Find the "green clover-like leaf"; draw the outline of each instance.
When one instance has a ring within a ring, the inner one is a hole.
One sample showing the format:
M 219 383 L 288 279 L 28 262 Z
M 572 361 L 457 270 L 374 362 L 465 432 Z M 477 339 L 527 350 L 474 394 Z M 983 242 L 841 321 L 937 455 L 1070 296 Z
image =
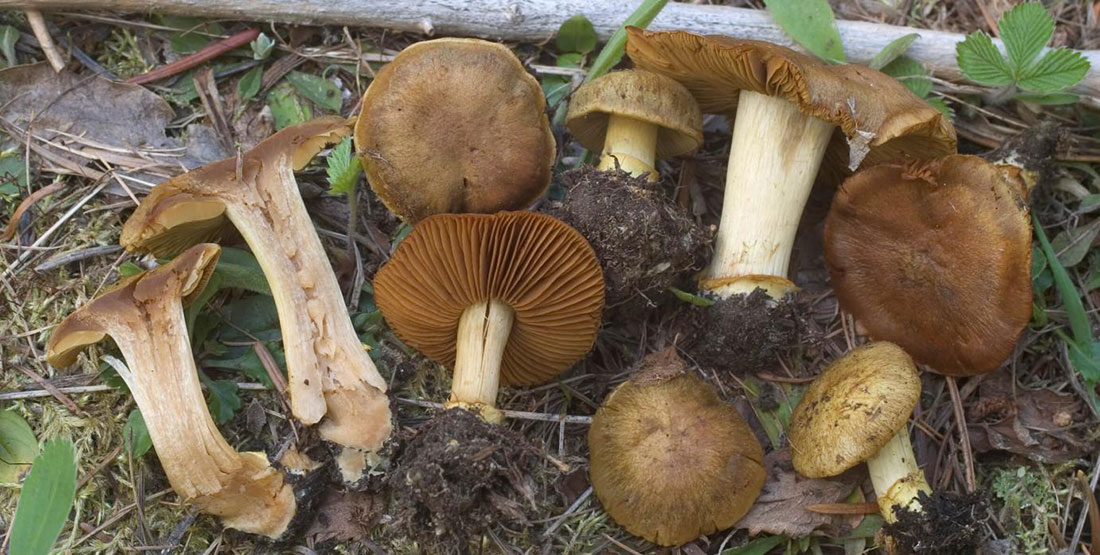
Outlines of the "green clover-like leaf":
M 1054 20 L 1039 2 L 1027 2 L 1016 6 L 1004 14 L 999 24 L 999 32 L 1008 54 L 1009 61 L 1016 75 L 1021 75 L 1032 63 L 1036 57 L 1051 40 L 1054 29 Z
M 1090 63 L 1080 53 L 1062 48 L 1049 51 L 1036 63 L 1025 70 L 1020 76 L 1018 84 L 1021 89 L 1032 92 L 1043 93 L 1057 92 L 1070 87 L 1081 81 L 1090 69 Z
M 967 77 L 976 83 L 987 86 L 1006 86 L 1013 82 L 1013 74 L 1002 54 L 995 46 L 989 36 L 982 32 L 976 32 L 967 36 L 965 40 L 959 43 L 956 48 L 957 61 L 960 68 Z

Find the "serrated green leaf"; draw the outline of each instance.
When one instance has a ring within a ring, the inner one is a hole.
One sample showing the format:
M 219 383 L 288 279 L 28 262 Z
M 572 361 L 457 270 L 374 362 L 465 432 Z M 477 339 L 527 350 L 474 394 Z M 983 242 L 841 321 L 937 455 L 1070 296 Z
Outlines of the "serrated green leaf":
M 139 458 L 145 454 L 152 446 L 151 438 L 149 434 L 147 426 L 139 409 L 133 409 L 129 415 L 123 431 L 123 438 L 128 453 L 134 458 Z
M 311 110 L 300 102 L 290 86 L 280 85 L 271 91 L 267 96 L 267 101 L 277 130 L 304 122 L 312 118 Z
M 1081 98 L 1077 95 L 1072 93 L 1059 93 L 1021 93 L 1016 95 L 1016 99 L 1025 102 L 1036 104 L 1049 106 L 1062 105 L 1069 105 L 1076 104 Z
M 973 82 L 987 86 L 1005 86 L 1011 84 L 1013 80 L 1012 72 L 1000 51 L 995 47 L 990 37 L 983 32 L 975 32 L 967 36 L 965 40 L 957 44 L 956 49 L 957 63 L 964 74 Z
M 340 88 L 332 82 L 318 76 L 298 71 L 292 71 L 285 76 L 287 81 L 294 88 L 296 92 L 321 107 L 334 112 L 338 112 L 342 106 L 343 100 Z
M 332 149 L 326 159 L 327 166 L 326 171 L 330 185 L 330 193 L 335 194 L 344 194 L 352 191 L 362 170 L 359 158 L 352 154 L 352 137 L 348 136 Z
M 873 69 L 881 70 L 906 52 L 915 40 L 921 37 L 916 33 L 912 33 L 900 37 L 892 41 L 878 53 L 874 57 L 867 65 Z
M 13 66 L 18 64 L 15 52 L 15 45 L 19 38 L 19 33 L 17 29 L 9 25 L 2 25 L 0 28 L 0 52 L 4 56 L 7 66 Z
M 1090 68 L 1090 63 L 1080 53 L 1062 48 L 1048 51 L 1038 62 L 1027 68 L 1021 75 L 1018 84 L 1021 89 L 1032 92 L 1045 93 L 1057 92 L 1075 85 L 1082 80 Z
M 1016 6 L 1004 14 L 998 25 L 1000 36 L 1004 44 L 1012 67 L 1018 77 L 1029 67 L 1039 53 L 1050 41 L 1053 36 L 1054 20 L 1039 2 L 1027 2 Z
M 844 63 L 846 59 L 840 35 L 836 26 L 834 14 L 828 0 L 764 0 L 765 6 L 783 30 L 794 40 L 818 57 L 830 63 Z
M 75 493 L 77 471 L 74 448 L 69 440 L 53 440 L 46 443 L 41 452 L 35 459 L 32 469 L 24 482 L 10 532 L 10 554 L 15 555 L 43 555 L 49 552 L 68 519 Z
M 209 379 L 203 372 L 199 372 L 200 379 L 207 389 L 209 395 L 207 402 L 211 415 L 217 424 L 221 425 L 231 420 L 241 406 L 237 385 L 231 381 Z
M 14 410 L 0 411 L 0 483 L 12 484 L 17 482 L 20 475 L 28 470 L 38 450 L 38 442 L 29 424 Z
M 601 50 L 599 54 L 592 64 L 586 76 L 585 81 L 590 81 L 601 76 L 619 63 L 625 51 L 626 37 L 625 27 L 632 26 L 645 29 L 665 6 L 669 0 L 644 0 L 615 32 Z
M 238 95 L 242 101 L 246 101 L 256 96 L 261 88 L 262 80 L 264 69 L 262 65 L 258 65 L 250 70 L 244 75 L 240 79 L 237 84 L 237 89 Z
M 941 98 L 926 98 L 925 101 L 930 105 L 935 108 L 948 118 L 953 119 L 955 114 L 953 109 Z
M 932 83 L 929 71 L 918 61 L 908 56 L 897 57 L 893 62 L 882 68 L 882 72 L 893 77 L 899 81 L 920 98 L 926 98 L 932 89 Z
M 566 53 L 575 53 L 586 54 L 594 50 L 597 42 L 597 35 L 591 22 L 584 15 L 574 15 L 561 24 L 557 34 L 556 43 L 559 52 Z
M 669 287 L 669 291 L 679 300 L 692 305 L 700 307 L 709 307 L 715 304 L 715 301 L 704 297 L 687 292 L 675 287 Z

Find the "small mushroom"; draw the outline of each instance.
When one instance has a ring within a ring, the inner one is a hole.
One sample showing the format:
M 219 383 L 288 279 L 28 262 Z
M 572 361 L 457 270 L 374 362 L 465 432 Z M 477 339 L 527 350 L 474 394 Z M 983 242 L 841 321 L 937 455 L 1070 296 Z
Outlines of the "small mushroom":
M 549 185 L 556 147 L 545 111 L 545 100 L 540 85 L 506 46 L 477 39 L 447 38 L 418 42 L 406 48 L 377 74 L 363 97 L 361 112 L 355 127 L 356 148 L 372 188 L 391 211 L 412 223 L 436 213 L 485 213 L 526 208 L 543 194 Z
M 295 417 L 307 425 L 319 423 L 322 438 L 361 451 L 377 451 L 391 434 L 391 419 L 386 387 L 352 326 L 338 283 L 301 198 L 293 172 L 304 167 L 324 146 L 335 143 L 351 133 L 350 123 L 340 117 L 325 117 L 281 130 L 242 155 L 204 166 L 161 183 L 150 192 L 123 227 L 120 242 L 127 250 L 169 256 L 197 242 L 214 239 L 232 222 L 250 245 L 271 286 L 280 321 L 286 357 L 291 410 Z
M 566 123 L 574 137 L 587 149 L 602 152 L 598 169 L 605 171 L 620 168 L 634 176 L 648 175 L 650 181 L 658 180 L 655 159 L 676 156 L 698 149 L 702 142 L 702 114 L 690 92 L 673 79 L 656 73 L 638 70 L 626 70 L 606 74 L 581 86 L 571 97 Z
M 766 478 L 761 445 L 736 410 L 720 399 L 711 387 L 693 374 L 686 373 L 684 363 L 671 348 L 643 359 L 639 372 L 612 391 L 594 417 L 588 435 L 590 451 L 590 476 L 593 490 L 610 516 L 631 533 L 662 546 L 675 546 L 732 526 L 747 513 L 761 491 Z
M 931 489 L 916 462 L 906 424 L 922 393 L 919 374 L 911 358 L 899 346 L 886 342 L 877 342 L 858 347 L 833 363 L 809 386 L 792 414 L 788 434 L 793 453 L 791 462 L 799 473 L 810 478 L 824 478 L 838 475 L 862 462 L 866 462 L 882 514 L 888 522 L 894 522 L 899 508 L 919 510 L 919 494 L 931 494 Z
M 238 453 L 224 439 L 209 414 L 190 347 L 183 307 L 202 291 L 221 252 L 216 244 L 199 244 L 181 254 L 172 261 L 149 272 L 124 279 L 114 287 L 69 315 L 52 333 L 47 345 L 47 361 L 57 368 L 73 364 L 81 350 L 111 336 L 130 368 L 119 372 L 129 388 L 143 416 L 160 463 L 175 493 L 203 512 L 219 517 L 225 526 L 273 538 L 283 535 L 296 511 L 294 492 L 261 452 Z
M 419 222 L 374 279 L 375 299 L 386 321 L 402 340 L 438 362 L 454 368 L 449 406 L 466 407 L 481 413 L 486 420 L 500 421 L 500 414 L 494 409 L 499 385 L 526 385 L 543 383 L 564 370 L 591 349 L 599 326 L 604 299 L 604 285 L 599 265 L 589 245 L 574 229 L 549 216 L 530 212 L 503 212 L 491 215 L 465 214 L 439 214 Z
M 825 227 L 825 259 L 840 305 L 860 322 L 872 338 L 898 343 L 917 360 L 942 373 L 961 377 L 992 371 L 1011 355 L 1019 337 L 1032 317 L 1031 248 L 1032 232 L 1025 189 L 1008 168 L 997 166 L 975 156 L 953 155 L 927 162 L 888 163 L 860 171 L 845 181 L 835 196 Z
M 856 65 L 830 65 L 776 44 L 718 36 L 702 36 L 681 31 L 651 32 L 629 27 L 627 50 L 636 67 L 675 78 L 694 95 L 703 112 L 726 115 L 732 122 L 733 132 L 721 219 L 711 263 L 699 286 L 721 298 L 762 288 L 776 299 L 795 288 L 787 277 L 790 254 L 803 208 L 819 171 L 834 174 L 897 158 L 929 158 L 955 151 L 955 132 L 946 118 L 894 79 L 870 68 Z

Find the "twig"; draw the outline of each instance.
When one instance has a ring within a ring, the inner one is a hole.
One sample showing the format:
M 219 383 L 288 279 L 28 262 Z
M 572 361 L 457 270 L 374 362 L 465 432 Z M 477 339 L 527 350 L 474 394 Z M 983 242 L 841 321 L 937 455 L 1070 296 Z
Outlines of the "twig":
M 588 416 L 568 415 L 560 415 L 501 409 L 497 409 L 506 417 L 518 419 L 551 422 L 563 422 L 567 424 L 582 424 L 587 425 L 591 424 L 592 417 Z M 402 398 L 395 398 L 397 402 L 406 405 L 438 409 L 442 410 L 447 408 L 444 404 L 434 402 Z
M 109 464 L 121 453 L 122 445 L 118 445 L 104 459 L 91 470 L 82 476 L 77 483 L 75 491 L 78 491 L 89 481 L 104 468 Z
M 109 184 L 109 180 L 103 179 L 99 184 L 95 186 L 91 192 L 76 203 L 65 213 L 30 246 L 32 247 L 39 247 L 49 238 L 62 226 L 82 207 Z M 35 251 L 31 250 L 24 250 L 0 276 L 0 279 L 4 279 L 14 274 L 31 255 Z
M 49 397 L 53 394 L 45 389 L 33 389 L 29 390 L 0 393 L 0 401 L 6 401 L 33 398 Z M 108 385 L 93 385 L 89 386 L 78 386 L 54 388 L 57 391 L 64 394 L 75 394 L 94 393 L 117 390 L 115 387 Z M 258 383 L 237 383 L 236 385 L 240 390 L 257 391 L 265 391 L 269 389 L 264 384 Z
M 233 35 L 225 39 L 206 46 L 192 54 L 179 59 L 171 63 L 148 72 L 128 79 L 126 83 L 137 84 L 144 84 L 160 80 L 180 73 L 206 62 L 234 49 L 247 44 L 256 38 L 260 33 L 259 29 L 250 29 Z
M 101 524 L 88 533 L 77 540 L 66 548 L 70 550 L 74 548 L 118 521 L 132 511 L 137 507 L 137 503 L 133 503 L 124 507 L 109 517 Z M 145 501 L 152 501 L 171 493 L 173 490 L 169 488 L 146 497 Z
M 560 525 L 564 523 L 565 519 L 577 511 L 577 510 L 591 494 L 594 490 L 590 485 L 568 508 L 564 513 L 555 518 L 551 524 L 542 534 L 543 537 L 549 537 Z
M 1089 513 L 1086 511 L 1082 511 L 1078 521 L 1072 541 L 1069 548 L 1069 553 L 1075 553 L 1079 545 L 1084 528 L 1086 519 Z M 1098 457 L 1092 472 L 1092 477 L 1088 484 L 1088 491 L 1090 492 L 1095 490 L 1100 479 L 1100 457 Z M 1094 532 L 1092 540 L 1095 545 L 1098 540 Z M 1092 525 L 1096 526 L 1096 520 L 1094 520 Z
M 116 245 L 103 245 L 89 248 L 80 249 L 61 254 L 49 259 L 45 262 L 34 267 L 34 271 L 40 273 L 47 271 L 76 262 L 104 255 L 111 254 L 121 251 L 123 247 Z
M 833 503 L 831 504 L 815 504 L 807 506 L 806 510 L 815 513 L 833 515 L 853 515 L 876 514 L 882 510 L 877 503 Z
M 42 198 L 60 190 L 64 187 L 64 182 L 59 181 L 35 191 L 29 195 L 20 203 L 12 214 L 6 228 L 0 235 L 0 241 L 7 241 L 14 237 L 18 227 L 18 223 L 24 213 L 35 203 Z
M 65 61 L 57 49 L 47 28 L 46 23 L 41 12 L 37 10 L 29 9 L 24 11 L 33 33 L 53 70 L 58 73 L 64 69 Z
M 59 401 L 74 414 L 82 416 L 87 416 L 71 399 L 37 373 L 26 367 L 20 366 L 20 370 L 26 375 L 42 386 L 45 391 Z
M 946 376 L 946 383 L 951 397 L 957 429 L 960 437 L 961 449 L 963 455 L 965 466 L 965 477 L 968 492 L 974 492 L 976 488 L 976 481 L 972 451 L 966 426 L 965 416 L 955 378 L 951 376 Z

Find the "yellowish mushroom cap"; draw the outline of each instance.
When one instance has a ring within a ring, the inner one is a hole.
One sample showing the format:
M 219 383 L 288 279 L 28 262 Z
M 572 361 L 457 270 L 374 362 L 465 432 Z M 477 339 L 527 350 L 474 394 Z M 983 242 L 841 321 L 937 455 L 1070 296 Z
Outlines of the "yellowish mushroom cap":
M 892 342 L 875 342 L 856 348 L 829 366 L 808 388 L 792 415 L 788 434 L 793 453 L 792 462 L 798 473 L 810 478 L 821 478 L 835 476 L 865 461 L 879 451 L 907 422 L 919 399 L 921 388 L 919 374 L 913 361 L 906 352 Z
M 566 124 L 573 135 L 586 149 L 598 152 L 603 149 L 609 116 L 616 115 L 632 118 L 659 126 L 656 154 L 658 158 L 672 157 L 696 150 L 702 143 L 702 114 L 698 105 L 688 90 L 673 79 L 656 73 L 640 70 L 626 70 L 609 73 L 583 85 L 571 96 Z

